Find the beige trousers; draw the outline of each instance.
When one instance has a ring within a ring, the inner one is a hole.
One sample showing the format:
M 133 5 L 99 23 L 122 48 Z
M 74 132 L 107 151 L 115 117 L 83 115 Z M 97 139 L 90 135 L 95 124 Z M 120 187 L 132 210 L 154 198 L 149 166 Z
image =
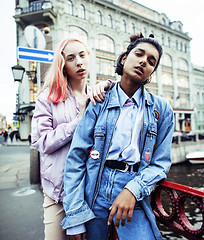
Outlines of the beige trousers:
M 62 229 L 61 225 L 60 224 L 64 217 L 65 216 L 63 207 L 62 203 L 60 203 L 56 204 L 55 201 L 50 198 L 45 194 L 44 195 L 44 201 L 43 205 L 44 211 L 44 226 L 45 240 L 63 240 L 68 239 L 66 236 L 66 231 Z

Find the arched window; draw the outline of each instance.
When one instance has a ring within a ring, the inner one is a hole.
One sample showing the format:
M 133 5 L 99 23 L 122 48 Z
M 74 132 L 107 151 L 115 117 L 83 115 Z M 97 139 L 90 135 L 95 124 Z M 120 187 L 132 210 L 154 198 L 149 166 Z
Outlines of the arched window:
M 96 49 L 102 50 L 103 51 L 110 52 L 114 53 L 115 52 L 114 45 L 114 41 L 109 37 L 105 35 L 99 34 L 98 36 L 97 34 L 95 45 L 96 45 Z
M 171 47 L 171 40 L 169 36 L 168 39 L 168 46 Z
M 131 32 L 134 36 L 135 32 L 135 26 L 133 22 L 131 25 Z
M 71 15 L 73 15 L 73 5 L 72 1 L 68 0 L 67 3 L 66 8 L 66 12 Z
M 81 4 L 79 7 L 79 17 L 83 19 L 86 19 L 86 11 L 84 5 Z
M 100 24 L 101 26 L 102 24 L 102 13 L 99 11 L 97 11 L 96 18 L 96 23 Z
M 183 44 L 184 43 L 180 42 L 180 51 L 183 51 Z
M 162 38 L 161 36 L 162 40 L 162 45 L 166 44 L 165 43 L 164 35 L 162 33 Z
M 166 21 L 165 18 L 162 18 L 162 24 L 165 25 L 166 25 Z
M 88 40 L 87 42 L 88 37 L 86 32 L 82 29 L 76 26 L 67 26 L 69 27 L 65 27 L 66 31 L 64 31 L 63 36 L 65 38 L 67 38 L 71 36 L 74 38 L 76 38 L 80 40 L 86 44 L 87 44 Z
M 113 23 L 112 16 L 110 15 L 108 15 L 108 22 L 107 23 L 108 27 L 113 28 Z
M 180 60 L 179 58 L 178 65 L 178 69 L 179 69 L 183 71 L 188 71 L 188 64 L 186 60 L 181 58 Z
M 123 21 L 123 30 L 126 34 L 127 30 L 126 21 L 124 19 Z
M 184 49 L 185 53 L 187 53 L 188 49 L 187 51 L 187 44 L 184 45 L 185 51 Z
M 178 29 L 181 33 L 182 32 L 182 28 L 179 24 Z
M 178 50 L 178 40 L 176 40 L 176 50 Z
M 147 37 L 147 31 L 145 27 L 144 26 L 143 33 L 144 37 Z
M 163 65 L 171 68 L 172 66 L 172 59 L 170 55 L 164 53 L 161 59 L 161 64 Z

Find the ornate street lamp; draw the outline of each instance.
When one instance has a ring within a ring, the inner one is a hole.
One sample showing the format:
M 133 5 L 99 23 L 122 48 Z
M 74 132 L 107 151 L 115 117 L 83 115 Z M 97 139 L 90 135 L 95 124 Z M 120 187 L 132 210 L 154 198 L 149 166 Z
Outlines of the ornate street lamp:
M 21 82 L 22 81 L 25 70 L 25 68 L 18 64 L 12 67 L 13 78 L 14 76 L 14 81 L 18 81 Z

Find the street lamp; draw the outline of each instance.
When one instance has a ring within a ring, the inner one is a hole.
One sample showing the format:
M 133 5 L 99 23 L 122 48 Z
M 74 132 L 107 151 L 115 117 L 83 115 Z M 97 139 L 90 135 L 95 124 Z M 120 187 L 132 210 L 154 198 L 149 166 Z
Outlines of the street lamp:
M 18 81 L 21 82 L 22 81 L 25 70 L 25 68 L 18 64 L 12 67 L 13 78 L 14 76 L 14 81 Z

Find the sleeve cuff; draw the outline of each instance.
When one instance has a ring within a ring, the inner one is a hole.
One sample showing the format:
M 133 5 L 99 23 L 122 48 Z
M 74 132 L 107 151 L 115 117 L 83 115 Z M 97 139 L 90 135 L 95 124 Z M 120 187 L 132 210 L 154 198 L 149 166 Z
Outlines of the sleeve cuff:
M 84 224 L 80 224 L 80 225 L 73 227 L 67 228 L 66 231 L 66 235 L 75 235 L 80 234 L 86 232 L 85 225 Z

